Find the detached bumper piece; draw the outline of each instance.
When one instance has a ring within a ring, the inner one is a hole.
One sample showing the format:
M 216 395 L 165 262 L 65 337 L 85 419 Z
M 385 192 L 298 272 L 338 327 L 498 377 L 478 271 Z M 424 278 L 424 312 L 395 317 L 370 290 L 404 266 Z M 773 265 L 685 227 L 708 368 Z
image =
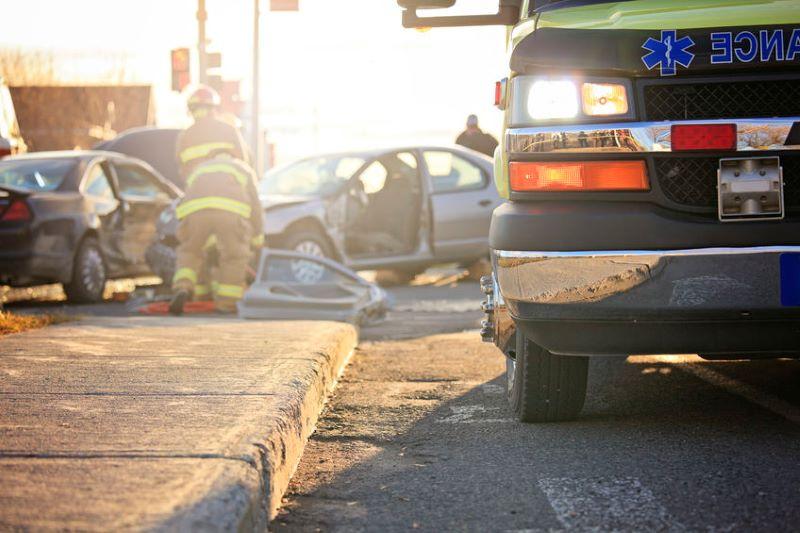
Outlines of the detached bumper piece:
M 554 353 L 569 355 L 612 355 L 678 353 L 793 356 L 800 352 L 800 246 L 756 248 L 729 248 L 659 251 L 548 252 L 494 252 L 496 282 L 510 315 L 532 340 Z
M 347 322 L 359 325 L 365 325 L 383 319 L 390 305 L 388 296 L 380 287 L 361 278 L 358 274 L 338 263 L 326 258 L 288 251 L 264 249 L 261 254 L 256 280 L 245 293 L 243 300 L 239 304 L 239 317 L 250 319 L 307 320 L 327 320 Z M 297 272 L 313 269 L 317 280 L 313 283 L 304 282 L 302 276 L 298 278 Z

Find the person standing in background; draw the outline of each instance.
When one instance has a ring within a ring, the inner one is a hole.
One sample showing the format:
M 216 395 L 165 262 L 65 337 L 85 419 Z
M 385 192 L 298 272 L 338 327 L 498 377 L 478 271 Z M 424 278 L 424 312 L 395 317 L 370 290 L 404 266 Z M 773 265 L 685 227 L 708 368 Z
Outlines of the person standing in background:
M 467 118 L 466 129 L 456 138 L 456 144 L 460 145 L 484 154 L 493 158 L 495 149 L 498 145 L 498 141 L 491 135 L 482 131 L 479 127 L 477 115 L 472 114 Z

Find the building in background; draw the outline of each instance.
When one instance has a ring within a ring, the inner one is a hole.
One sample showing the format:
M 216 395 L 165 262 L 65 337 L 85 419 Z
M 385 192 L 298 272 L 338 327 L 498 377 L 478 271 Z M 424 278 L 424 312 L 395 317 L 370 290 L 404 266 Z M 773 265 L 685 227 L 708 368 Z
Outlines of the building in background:
M 153 103 L 152 88 L 148 85 L 122 85 L 118 86 L 22 86 L 10 87 L 22 135 L 30 150 L 41 151 L 80 148 L 86 149 L 103 140 L 113 138 L 117 133 L 133 127 L 155 124 L 155 107 Z

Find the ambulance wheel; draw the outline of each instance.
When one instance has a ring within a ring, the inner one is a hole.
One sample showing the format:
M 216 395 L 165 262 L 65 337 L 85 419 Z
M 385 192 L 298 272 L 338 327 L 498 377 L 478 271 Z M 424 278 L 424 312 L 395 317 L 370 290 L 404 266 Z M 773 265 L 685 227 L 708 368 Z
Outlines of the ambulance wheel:
M 96 303 L 102 301 L 106 282 L 106 270 L 104 260 L 97 240 L 92 237 L 87 237 L 82 242 L 75 256 L 71 281 L 63 285 L 67 298 L 71 303 Z
M 526 338 L 518 328 L 515 358 L 507 357 L 507 392 L 510 405 L 516 416 L 521 422 L 556 422 L 573 420 L 577 418 L 584 404 L 586 393 L 588 373 L 588 357 L 556 356 Z

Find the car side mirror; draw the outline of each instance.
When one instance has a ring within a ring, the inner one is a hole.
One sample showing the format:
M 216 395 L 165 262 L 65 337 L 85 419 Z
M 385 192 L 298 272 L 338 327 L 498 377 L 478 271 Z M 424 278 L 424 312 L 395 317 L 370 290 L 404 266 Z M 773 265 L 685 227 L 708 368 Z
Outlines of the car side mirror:
M 398 0 L 398 5 L 404 9 L 403 16 L 403 26 L 407 28 L 454 27 L 498 25 L 510 26 L 519 22 L 522 0 L 498 0 L 498 11 L 494 14 L 421 17 L 417 15 L 417 9 L 446 9 L 454 6 L 457 0 Z

